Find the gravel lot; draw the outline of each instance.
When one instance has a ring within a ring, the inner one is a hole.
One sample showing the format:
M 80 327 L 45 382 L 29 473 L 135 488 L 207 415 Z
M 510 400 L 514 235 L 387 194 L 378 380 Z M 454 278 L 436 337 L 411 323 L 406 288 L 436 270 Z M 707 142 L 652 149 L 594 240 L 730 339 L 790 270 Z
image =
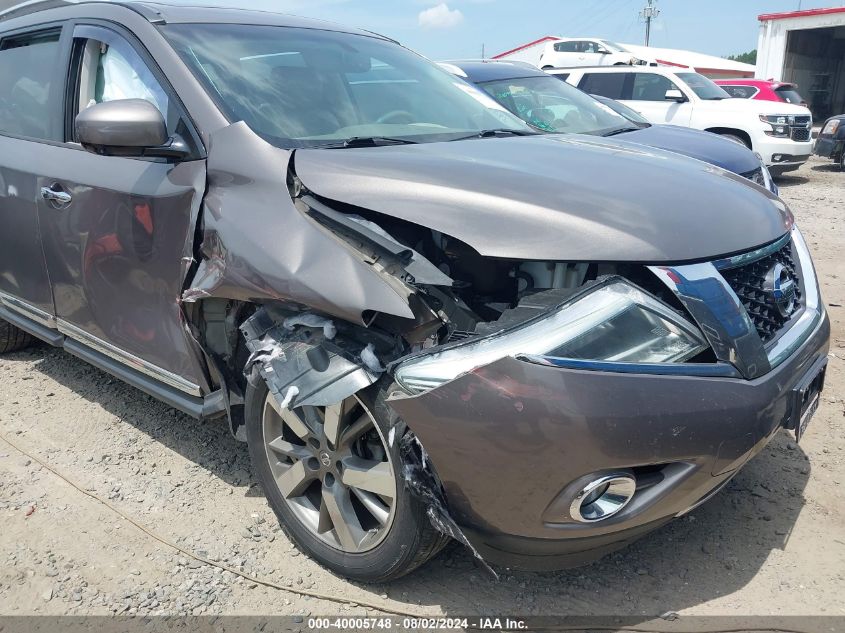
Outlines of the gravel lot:
M 841 593 L 845 587 L 845 366 L 845 221 L 845 176 L 824 161 L 814 160 L 778 182 L 813 250 L 833 325 L 832 353 L 823 404 L 799 447 L 784 432 L 712 501 L 636 544 L 589 567 L 557 573 L 512 573 L 503 570 L 500 582 L 489 580 L 462 549 L 452 546 L 419 572 L 389 586 L 361 586 L 338 579 L 298 553 L 281 533 L 251 475 L 246 446 L 233 441 L 223 423 L 199 424 L 61 351 L 41 346 L 0 359 L 0 434 L 64 475 L 77 489 L 0 438 L 0 614 L 365 614 L 378 615 L 366 603 L 395 611 L 435 614 L 662 614 L 845 614 Z M 335 596 L 341 603 L 266 586 L 196 560 L 156 539 L 155 535 L 209 561 L 297 590 Z M 83 491 L 97 495 L 155 534 L 149 534 Z

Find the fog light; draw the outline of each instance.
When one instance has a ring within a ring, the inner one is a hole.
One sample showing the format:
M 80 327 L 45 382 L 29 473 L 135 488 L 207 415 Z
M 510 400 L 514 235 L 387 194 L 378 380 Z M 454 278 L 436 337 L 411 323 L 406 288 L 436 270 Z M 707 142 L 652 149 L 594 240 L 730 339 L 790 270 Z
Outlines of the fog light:
M 613 473 L 596 478 L 581 489 L 570 505 L 570 514 L 576 521 L 588 523 L 604 520 L 616 514 L 624 508 L 633 497 L 636 487 L 636 482 L 632 475 L 624 473 Z
M 775 154 L 774 156 L 773 154 L 772 160 L 775 162 L 779 162 L 782 160 L 783 156 L 779 154 Z

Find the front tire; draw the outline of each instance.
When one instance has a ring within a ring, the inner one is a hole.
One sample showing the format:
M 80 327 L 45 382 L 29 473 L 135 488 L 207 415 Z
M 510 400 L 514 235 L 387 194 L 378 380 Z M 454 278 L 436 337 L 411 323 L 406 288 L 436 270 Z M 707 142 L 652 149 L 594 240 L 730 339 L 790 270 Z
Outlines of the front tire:
M 409 493 L 402 478 L 398 441 L 389 446 L 383 393 L 377 386 L 361 392 L 332 407 L 301 407 L 293 410 L 281 409 L 263 381 L 247 388 L 245 407 L 247 437 L 253 469 L 281 526 L 301 551 L 337 574 L 362 582 L 388 582 L 411 572 L 435 555 L 448 540 L 430 526 L 424 505 Z
M 27 333 L 8 322 L 0 319 L 0 354 L 11 353 L 28 347 L 34 342 L 34 338 Z
M 723 133 L 719 135 L 727 139 L 737 143 L 751 149 L 748 142 L 741 137 L 734 134 L 727 133 Z

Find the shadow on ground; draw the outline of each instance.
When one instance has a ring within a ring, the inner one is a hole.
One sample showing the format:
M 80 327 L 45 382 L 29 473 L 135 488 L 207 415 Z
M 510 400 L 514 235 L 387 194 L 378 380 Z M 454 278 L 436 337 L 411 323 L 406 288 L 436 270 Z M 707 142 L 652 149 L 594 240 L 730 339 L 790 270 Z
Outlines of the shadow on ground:
M 749 582 L 772 555 L 785 546 L 804 502 L 803 494 L 810 472 L 808 458 L 783 432 L 710 502 L 623 550 L 583 568 L 551 573 L 512 572 L 499 568 L 500 581 L 490 580 L 465 550 L 453 544 L 422 569 L 387 586 L 359 586 L 376 600 L 383 593 L 406 604 L 437 607 L 452 615 L 531 614 L 627 615 L 648 617 L 692 607 L 731 594 Z M 251 478 L 246 445 L 233 440 L 224 421 L 197 422 L 60 350 L 42 347 L 16 355 L 22 359 L 38 358 L 37 370 L 73 390 L 231 485 L 246 488 L 246 494 L 262 494 Z
M 773 176 L 773 179 L 776 185 L 780 188 L 788 188 L 809 183 L 809 178 L 802 175 L 792 175 L 788 173 L 783 175 Z

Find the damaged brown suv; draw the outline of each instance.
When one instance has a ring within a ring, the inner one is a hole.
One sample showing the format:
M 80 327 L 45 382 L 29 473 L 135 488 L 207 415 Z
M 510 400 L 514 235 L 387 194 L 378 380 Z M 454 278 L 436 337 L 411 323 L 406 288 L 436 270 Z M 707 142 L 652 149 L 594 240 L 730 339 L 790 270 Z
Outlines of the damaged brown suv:
M 536 570 L 581 564 L 629 542 L 707 500 L 783 427 L 801 436 L 817 405 L 824 378 L 829 329 L 810 255 L 786 205 L 765 189 L 711 165 L 631 143 L 573 135 L 540 135 L 479 91 L 388 39 L 323 23 L 262 12 L 131 2 L 48 2 L 23 5 L 0 16 L 0 352 L 23 348 L 34 336 L 92 363 L 193 416 L 226 420 L 236 438 L 248 442 L 254 470 L 278 519 L 299 547 L 327 567 L 358 580 L 385 581 L 410 572 L 454 537 L 490 563 Z

